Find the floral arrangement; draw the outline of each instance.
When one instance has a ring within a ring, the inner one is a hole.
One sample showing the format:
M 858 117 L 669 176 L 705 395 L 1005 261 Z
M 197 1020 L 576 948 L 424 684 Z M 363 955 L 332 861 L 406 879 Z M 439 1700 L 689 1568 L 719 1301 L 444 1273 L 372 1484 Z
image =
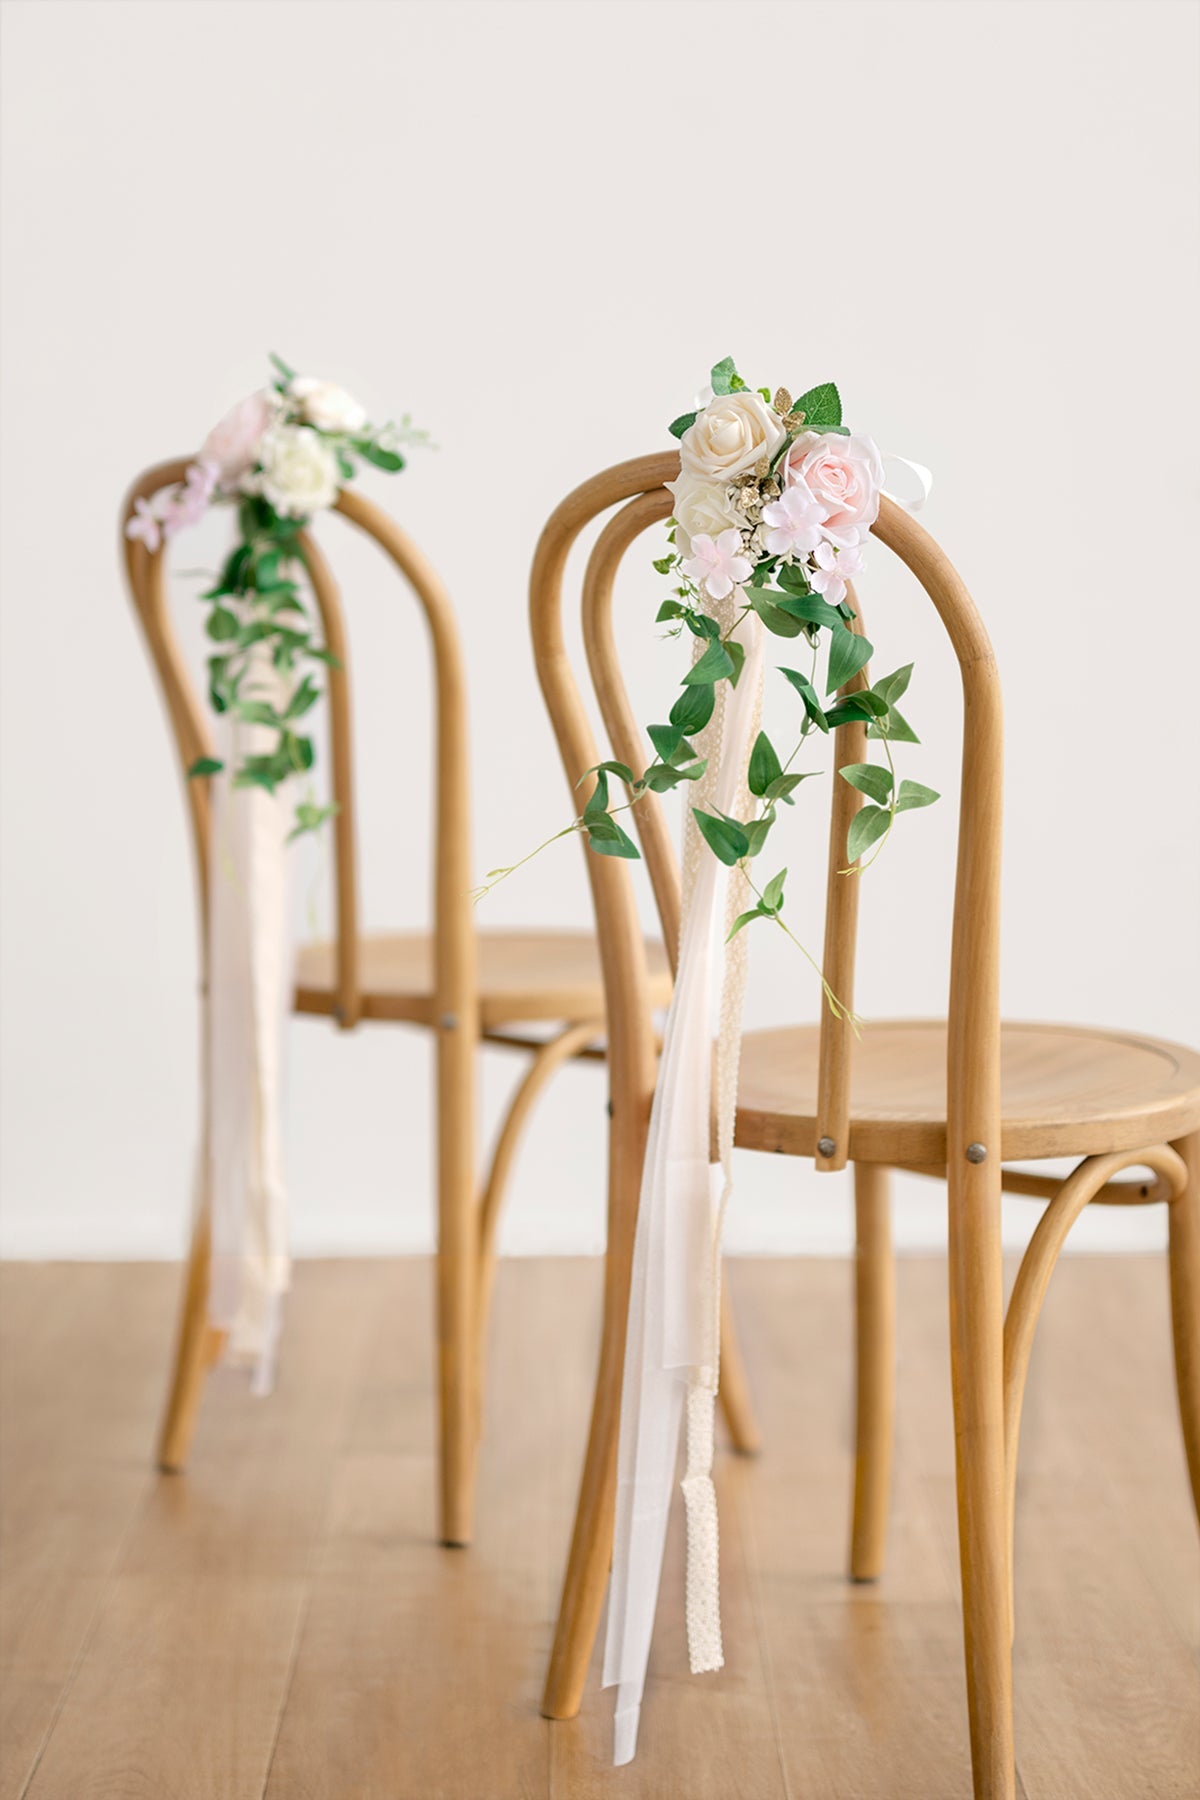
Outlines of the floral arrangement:
M 940 795 L 913 780 L 896 780 L 892 745 L 920 742 L 897 705 L 910 685 L 911 662 L 854 693 L 838 693 L 875 654 L 870 640 L 854 630 L 849 584 L 865 568 L 863 547 L 878 513 L 883 483 L 883 462 L 875 441 L 844 426 L 838 387 L 828 382 L 793 399 L 787 389 L 750 389 L 727 357 L 711 371 L 711 391 L 668 427 L 680 444 L 681 475 L 669 488 L 675 500 L 667 553 L 653 567 L 674 582 L 657 620 L 704 641 L 665 723 L 648 726 L 656 758 L 640 774 L 613 760 L 595 767 L 596 785 L 583 813 L 551 840 L 582 831 L 597 854 L 636 859 L 640 852 L 616 818 L 645 795 L 700 780 L 708 764 L 691 740 L 711 721 L 719 683 L 737 684 L 746 656 L 739 632 L 753 613 L 768 632 L 810 651 L 808 668 L 779 668 L 801 706 L 795 745 L 786 756 L 760 731 L 750 754 L 748 787 L 757 804 L 751 817 L 738 819 L 692 807 L 696 824 L 714 856 L 745 874 L 757 903 L 737 918 L 731 935 L 760 917 L 780 924 L 786 869 L 758 887 L 749 868 L 801 782 L 820 771 L 793 766 L 810 742 L 849 720 L 866 720 L 868 738 L 880 742 L 884 761 L 842 766 L 837 774 L 867 797 L 849 827 L 844 874 L 857 874 L 875 860 L 900 813 L 931 805 Z M 609 776 L 626 784 L 629 800 L 610 805 Z M 818 662 L 825 649 L 824 699 L 818 684 Z M 481 893 L 512 870 L 492 870 Z M 723 626 L 712 614 L 714 604 L 733 619 Z
M 399 426 L 372 427 L 364 408 L 342 386 L 298 374 L 273 355 L 274 384 L 240 402 L 210 431 L 180 485 L 137 500 L 125 532 L 153 552 L 182 529 L 196 525 L 214 503 L 236 507 L 237 540 L 215 582 L 202 596 L 210 608 L 205 630 L 217 649 L 208 659 L 208 696 L 215 711 L 276 731 L 276 741 L 268 751 L 243 756 L 232 778 L 235 787 L 259 787 L 272 794 L 285 781 L 311 770 L 315 750 L 301 723 L 321 694 L 310 665 L 335 663 L 328 649 L 313 638 L 313 617 L 301 592 L 302 532 L 314 514 L 335 505 L 341 486 L 355 477 L 360 461 L 392 473 L 405 467 L 400 445 L 427 441 L 406 416 Z M 297 805 L 294 836 L 317 829 L 337 808 L 318 805 L 311 795 Z M 225 766 L 219 759 L 204 757 L 192 764 L 190 776 L 212 776 Z

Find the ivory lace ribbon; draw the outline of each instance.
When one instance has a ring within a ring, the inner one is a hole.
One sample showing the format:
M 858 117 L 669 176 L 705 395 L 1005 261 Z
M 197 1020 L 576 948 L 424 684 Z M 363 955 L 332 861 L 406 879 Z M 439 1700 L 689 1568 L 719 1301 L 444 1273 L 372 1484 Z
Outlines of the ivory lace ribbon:
M 712 1476 L 714 1413 L 719 1371 L 720 1239 L 729 1193 L 746 962 L 745 934 L 723 946 L 728 926 L 747 903 L 748 885 L 740 871 L 726 871 L 701 840 L 688 804 L 685 827 L 683 903 L 679 962 L 652 1109 L 636 1228 L 621 1405 L 615 1533 L 603 1681 L 617 1687 L 614 1762 L 622 1765 L 634 1756 L 681 1429 L 686 1414 L 687 1627 L 690 1665 L 694 1674 L 723 1666 L 718 1583 L 718 1520 Z M 760 714 L 764 655 L 762 624 L 751 613 L 737 630 L 748 654 L 737 688 L 719 683 L 712 720 L 695 741 L 709 765 L 690 802 L 704 809 L 745 817 L 751 803 L 746 784 L 747 765 Z M 740 612 L 736 592 L 711 610 L 725 632 Z M 714 1180 L 710 1136 L 714 1099 L 721 1170 Z M 713 1056 L 714 996 L 717 1030 Z
M 209 1321 L 228 1333 L 226 1354 L 231 1361 L 252 1366 L 254 1391 L 265 1394 L 272 1389 L 283 1296 L 291 1280 L 281 1118 L 286 1036 L 294 972 L 288 798 L 256 788 L 233 788 L 228 771 L 246 755 L 269 750 L 275 741 L 272 729 L 226 716 L 219 751 L 227 771 L 212 779 L 207 1020 L 204 1045 L 208 1099 L 207 1131 L 201 1147 L 198 1203 L 210 1207 L 212 1242 Z M 268 658 L 261 658 L 247 680 L 258 697 L 270 698 L 283 688 Z

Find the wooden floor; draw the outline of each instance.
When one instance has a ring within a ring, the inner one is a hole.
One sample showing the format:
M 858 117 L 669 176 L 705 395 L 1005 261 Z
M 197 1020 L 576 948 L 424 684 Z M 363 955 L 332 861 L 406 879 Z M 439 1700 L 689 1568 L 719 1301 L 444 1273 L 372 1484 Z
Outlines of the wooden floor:
M 334 1263 L 300 1266 L 289 1312 L 279 1392 L 262 1403 L 224 1372 L 212 1382 L 189 1475 L 159 1479 L 147 1467 L 175 1296 L 175 1271 L 149 1266 L 7 1266 L 0 1274 L 3 1340 L 2 1800 L 505 1800 L 619 1795 L 624 1800 L 933 1800 L 970 1793 L 957 1600 L 943 1266 L 925 1258 L 901 1265 L 897 1485 L 889 1571 L 879 1586 L 851 1588 L 843 1579 L 849 1464 L 848 1266 L 832 1262 L 739 1262 L 731 1274 L 768 1446 L 758 1462 L 719 1459 L 726 1671 L 689 1679 L 682 1646 L 680 1540 L 672 1536 L 637 1762 L 621 1772 L 609 1767 L 611 1700 L 594 1674 L 580 1719 L 551 1727 L 537 1711 L 586 1420 L 601 1265 L 582 1261 L 511 1261 L 500 1267 L 477 1545 L 467 1552 L 433 1546 L 428 1264 Z M 1200 1556 L 1176 1430 L 1163 1265 L 1155 1259 L 1072 1259 L 1060 1265 L 1040 1332 L 1025 1411 L 1018 1534 L 1017 1749 L 1024 1800 L 1143 1800 L 1200 1793 Z

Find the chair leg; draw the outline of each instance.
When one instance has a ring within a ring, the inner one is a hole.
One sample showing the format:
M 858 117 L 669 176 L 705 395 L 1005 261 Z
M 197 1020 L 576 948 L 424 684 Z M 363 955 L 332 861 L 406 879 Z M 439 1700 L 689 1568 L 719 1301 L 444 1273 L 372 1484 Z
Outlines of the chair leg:
M 608 1232 L 601 1345 L 589 1435 L 566 1574 L 541 1709 L 547 1719 L 569 1719 L 578 1713 L 609 1576 L 613 1543 L 621 1392 L 633 1249 L 647 1120 L 627 1121 L 619 1108 L 610 1125 Z
M 719 1402 L 734 1449 L 741 1455 L 758 1455 L 763 1444 L 747 1377 L 726 1280 L 721 1287 L 721 1328 Z
M 1200 1521 L 1200 1131 L 1173 1145 L 1188 1166 L 1187 1190 L 1169 1205 L 1169 1270 L 1176 1378 L 1181 1422 L 1195 1508 Z
M 165 1473 L 181 1473 L 187 1462 L 206 1374 L 211 1364 L 214 1335 L 209 1328 L 207 1314 L 211 1251 L 210 1217 L 207 1207 L 202 1202 L 197 1211 L 185 1274 L 172 1374 L 157 1450 L 158 1467 Z
M 440 1416 L 440 1539 L 447 1546 L 466 1546 L 472 1537 L 478 1428 L 474 1381 L 476 1341 L 475 1301 L 478 1254 L 475 1196 L 474 1045 L 470 1032 L 455 1022 L 438 1030 L 438 1221 L 437 1284 L 438 1384 Z
M 1013 1800 L 1015 1783 L 1003 1398 L 1003 1301 L 1000 1226 L 1000 1172 L 998 1163 L 985 1178 L 968 1181 L 953 1166 L 950 1173 L 949 1244 L 951 1355 L 956 1444 L 956 1469 L 967 1688 L 975 1800 Z
M 849 1573 L 856 1582 L 877 1580 L 884 1568 L 893 1452 L 895 1376 L 895 1279 L 891 1223 L 890 1170 L 882 1166 L 858 1163 L 854 1168 L 856 1231 L 855 1295 L 856 1365 L 856 1449 Z

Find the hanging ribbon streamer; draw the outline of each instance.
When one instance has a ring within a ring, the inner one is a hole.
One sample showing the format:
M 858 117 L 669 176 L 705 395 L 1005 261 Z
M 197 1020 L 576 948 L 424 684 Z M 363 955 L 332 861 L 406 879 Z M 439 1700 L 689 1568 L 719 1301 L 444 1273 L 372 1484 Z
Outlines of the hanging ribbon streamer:
M 291 1280 L 281 1115 L 286 1029 L 293 988 L 293 933 L 291 927 L 292 850 L 287 841 L 291 810 L 288 798 L 256 787 L 233 788 L 227 771 L 212 779 L 206 1053 L 209 1118 L 200 1174 L 207 1188 L 212 1226 L 212 1268 L 209 1302 L 209 1323 L 227 1332 L 228 1359 L 251 1366 L 254 1391 L 264 1395 L 272 1390 L 283 1297 Z M 226 770 L 273 746 L 272 729 L 224 716 Z M 284 688 L 268 658 L 260 655 L 246 682 L 260 698 L 282 698 Z
M 725 929 L 744 904 L 745 876 L 726 872 L 703 844 L 689 810 L 685 835 L 684 891 L 679 963 L 651 1116 L 635 1237 L 620 1426 L 615 1537 L 603 1680 L 617 1686 L 614 1761 L 623 1764 L 634 1754 L 681 1429 L 686 1409 L 688 1435 L 684 1491 L 688 1531 L 687 1605 L 689 1660 L 694 1673 L 723 1666 L 718 1589 L 718 1530 L 712 1464 L 714 1407 L 719 1375 L 720 1233 L 728 1199 L 746 948 L 741 935 L 722 954 Z M 760 711 L 764 656 L 762 626 L 752 614 L 739 629 L 748 654 L 738 686 L 718 685 L 713 717 L 696 744 L 709 763 L 695 802 L 704 809 L 739 815 L 747 810 L 746 770 Z M 713 1091 L 713 994 L 719 995 L 716 1071 L 719 1146 L 724 1167 L 716 1194 L 710 1164 Z M 725 632 L 740 609 L 737 592 L 713 611 Z M 724 963 L 719 987 L 714 965 Z

